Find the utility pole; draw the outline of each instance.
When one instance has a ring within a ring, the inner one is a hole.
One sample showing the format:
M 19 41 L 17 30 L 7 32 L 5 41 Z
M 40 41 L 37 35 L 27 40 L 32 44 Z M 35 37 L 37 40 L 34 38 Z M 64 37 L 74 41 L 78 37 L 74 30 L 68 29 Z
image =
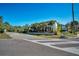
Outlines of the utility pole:
M 74 3 L 72 3 L 72 21 L 73 25 L 72 28 L 73 26 L 72 31 L 75 35 L 75 29 L 74 18 Z
M 72 3 L 72 17 L 74 23 L 74 3 Z

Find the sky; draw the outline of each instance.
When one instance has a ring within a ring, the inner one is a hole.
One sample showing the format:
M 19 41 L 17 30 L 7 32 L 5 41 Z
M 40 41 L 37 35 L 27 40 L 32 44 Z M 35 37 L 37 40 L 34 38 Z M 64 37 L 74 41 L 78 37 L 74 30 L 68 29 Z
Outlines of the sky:
M 3 16 L 4 23 L 6 21 L 10 23 L 12 25 L 20 25 L 29 24 L 42 22 L 46 21 L 55 20 L 60 23 L 63 24 L 65 24 L 71 21 L 72 21 L 72 4 L 70 3 L 0 3 L 0 16 Z M 79 20 L 79 4 L 74 4 L 74 10 L 75 16 L 75 20 Z

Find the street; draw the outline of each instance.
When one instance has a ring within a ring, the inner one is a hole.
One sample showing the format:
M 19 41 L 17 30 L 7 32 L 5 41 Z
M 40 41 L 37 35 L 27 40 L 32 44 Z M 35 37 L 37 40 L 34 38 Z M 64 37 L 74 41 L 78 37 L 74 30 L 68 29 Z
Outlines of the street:
M 0 56 L 79 56 L 77 54 L 71 53 L 61 50 L 53 48 L 43 45 L 31 42 L 32 41 L 27 41 L 30 40 L 34 40 L 32 39 L 37 40 L 37 38 L 33 38 L 32 36 L 26 34 L 12 33 L 6 33 L 8 34 L 13 38 L 11 39 L 4 39 L 0 40 Z M 38 39 L 39 41 L 39 38 Z M 24 40 L 25 39 L 27 40 Z

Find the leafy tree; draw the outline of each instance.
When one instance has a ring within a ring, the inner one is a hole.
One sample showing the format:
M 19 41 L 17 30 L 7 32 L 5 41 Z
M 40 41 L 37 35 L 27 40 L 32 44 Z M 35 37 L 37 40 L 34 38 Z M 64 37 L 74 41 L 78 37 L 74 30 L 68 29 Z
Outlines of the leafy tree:
M 13 32 L 14 30 L 14 26 L 10 25 L 10 32 Z
M 29 32 L 29 25 L 27 24 L 22 27 L 23 29 L 24 34 L 25 33 Z
M 68 32 L 73 33 L 73 30 L 76 31 L 76 26 L 77 24 L 78 26 L 79 22 L 77 21 L 72 22 L 74 21 L 71 22 L 66 24 L 66 25 L 68 28 Z
M 62 25 L 60 24 L 58 24 L 57 31 L 57 35 L 61 36 Z
M 4 23 L 4 29 L 5 27 L 6 31 L 10 31 L 11 27 L 11 25 L 7 22 Z
M 3 33 L 4 32 L 3 25 L 3 20 L 1 15 L 0 18 L 0 33 Z
M 33 31 L 35 32 L 38 31 L 38 23 L 35 23 L 31 25 L 32 32 Z
M 78 25 L 79 23 L 78 21 L 74 21 L 73 23 L 73 21 L 69 23 L 73 26 L 74 25 Z
M 17 26 L 14 26 L 14 32 L 17 32 Z
M 52 25 L 56 22 L 53 20 L 52 20 L 48 22 L 48 25 Z

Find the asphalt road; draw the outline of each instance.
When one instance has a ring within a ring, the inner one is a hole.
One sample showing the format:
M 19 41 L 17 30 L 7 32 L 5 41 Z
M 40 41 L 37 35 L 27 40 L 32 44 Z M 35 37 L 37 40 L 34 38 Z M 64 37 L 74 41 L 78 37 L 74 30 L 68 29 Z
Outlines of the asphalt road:
M 28 36 L 29 39 L 36 39 L 29 36 L 24 34 L 25 35 L 21 34 L 13 33 L 8 33 L 9 35 L 13 37 L 13 39 L 1 40 L 0 41 L 0 55 L 3 56 L 76 56 L 78 55 L 74 54 L 63 51 L 56 49 L 45 46 L 41 45 L 31 42 L 23 40 L 24 39 L 26 38 L 26 40 Z

